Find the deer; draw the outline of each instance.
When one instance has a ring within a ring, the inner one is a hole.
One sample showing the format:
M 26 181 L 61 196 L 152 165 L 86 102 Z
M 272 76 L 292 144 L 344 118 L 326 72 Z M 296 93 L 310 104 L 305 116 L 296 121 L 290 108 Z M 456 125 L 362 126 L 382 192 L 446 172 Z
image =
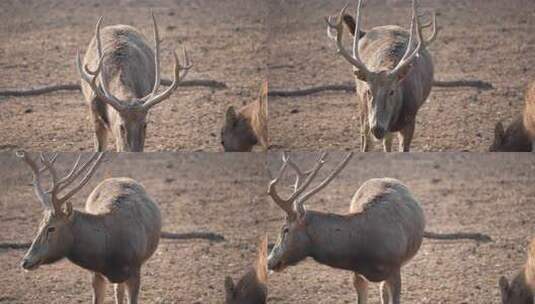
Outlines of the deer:
M 533 239 L 529 245 L 527 262 L 517 274 L 510 284 L 505 276 L 501 276 L 499 280 L 499 284 L 501 295 L 501 304 L 531 304 L 535 303 L 534 298 L 535 300 L 535 239 Z
M 336 17 L 326 17 L 328 37 L 335 41 L 338 54 L 342 56 L 352 67 L 355 78 L 357 96 L 360 104 L 360 129 L 361 148 L 363 152 L 370 151 L 373 147 L 372 137 L 383 142 L 384 151 L 389 153 L 392 149 L 392 133 L 398 133 L 399 143 L 399 151 L 408 152 L 414 135 L 417 112 L 429 96 L 433 85 L 434 77 L 434 69 L 431 55 L 426 48 L 437 38 L 436 14 L 433 14 L 433 33 L 428 39 L 424 40 L 422 30 L 428 25 L 420 25 L 416 0 L 412 1 L 412 15 L 410 27 L 408 31 L 399 26 L 391 25 L 375 27 L 365 32 L 361 30 L 361 14 L 362 0 L 358 0 L 355 20 L 346 12 L 348 5 L 344 7 Z M 347 51 L 343 45 L 344 24 L 348 28 L 353 38 L 352 55 Z M 332 34 L 332 30 L 336 30 L 336 34 Z M 416 39 L 416 47 L 412 46 Z
M 267 263 L 268 241 L 266 234 L 260 241 L 258 247 L 258 254 L 256 263 L 246 274 L 241 277 L 239 281 L 235 284 L 230 276 L 226 276 L 225 283 L 226 304 L 265 304 L 267 297 L 267 286 L 268 274 Z
M 93 303 L 98 304 L 104 303 L 105 288 L 108 281 L 114 284 L 116 304 L 123 303 L 126 291 L 129 304 L 138 303 L 140 284 L 141 267 L 154 253 L 159 243 L 161 227 L 161 217 L 159 209 L 140 183 L 130 178 L 108 178 L 99 183 L 86 200 L 85 211 L 73 209 L 70 199 L 86 184 L 94 173 L 102 158 L 103 153 L 95 153 L 86 161 L 82 163 L 80 155 L 69 172 L 62 177 L 54 166 L 58 154 L 51 156 L 42 153 L 38 161 L 21 150 L 17 154 L 28 165 L 33 174 L 33 185 L 34 191 L 44 210 L 42 220 L 37 233 L 29 249 L 22 260 L 21 267 L 28 271 L 36 270 L 42 265 L 52 264 L 65 258 L 76 265 L 92 273 L 92 281 Z M 46 172 L 51 178 L 49 189 L 45 189 L 43 176 Z
M 81 87 L 84 98 L 89 106 L 94 128 L 94 146 L 96 151 L 106 151 L 108 134 L 111 133 L 115 140 L 116 151 L 142 152 L 144 148 L 149 110 L 169 97 L 177 88 L 179 84 L 186 76 L 192 64 L 184 47 L 184 65 L 180 64 L 177 54 L 173 52 L 175 61 L 174 70 L 174 78 L 170 86 L 162 92 L 158 93 L 160 85 L 160 40 L 155 16 L 152 13 L 152 18 L 154 30 L 154 52 L 150 47 L 141 33 L 134 27 L 122 24 L 104 27 L 101 32 L 102 15 L 98 20 L 94 36 L 91 41 L 82 62 L 79 50 L 76 56 L 76 65 L 81 78 Z
M 225 123 L 221 130 L 221 143 L 225 152 L 250 152 L 254 146 L 260 144 L 265 151 L 269 148 L 268 125 L 268 84 L 265 80 L 261 87 L 258 99 L 249 104 L 244 106 L 237 111 L 233 106 L 228 107 L 225 116 Z
M 490 241 L 490 237 L 476 233 L 464 233 L 442 234 L 425 231 L 425 217 L 420 204 L 407 187 L 397 179 L 389 178 L 374 178 L 367 181 L 356 191 L 351 201 L 348 214 L 339 214 L 309 210 L 303 204 L 328 185 L 346 166 L 353 154 L 349 153 L 324 180 L 311 188 L 311 184 L 326 161 L 327 153 L 321 153 L 312 169 L 303 171 L 290 157 L 287 153 L 282 153 L 282 166 L 269 184 L 267 193 L 278 207 L 286 213 L 286 219 L 280 231 L 278 239 L 268 257 L 268 269 L 278 273 L 309 257 L 319 263 L 337 269 L 347 270 L 353 272 L 353 283 L 356 290 L 359 304 L 367 304 L 368 282 L 376 282 L 381 284 L 381 299 L 383 304 L 399 304 L 401 292 L 401 268 L 417 254 L 424 238 L 449 240 L 456 239 L 473 239 L 483 241 Z M 283 199 L 276 189 L 289 166 L 296 174 L 291 195 Z
M 535 82 L 532 82 L 528 87 L 525 94 L 525 99 L 524 108 L 522 114 L 514 119 L 512 123 L 505 129 L 502 122 L 497 122 L 494 131 L 494 140 L 492 144 L 489 148 L 489 152 L 535 152 Z

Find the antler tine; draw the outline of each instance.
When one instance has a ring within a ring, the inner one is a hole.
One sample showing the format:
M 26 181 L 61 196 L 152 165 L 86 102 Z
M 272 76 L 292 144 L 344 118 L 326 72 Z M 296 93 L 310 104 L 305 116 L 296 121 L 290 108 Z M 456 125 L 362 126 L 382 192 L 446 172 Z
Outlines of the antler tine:
M 45 209 L 52 210 L 54 208 L 50 199 L 50 198 L 43 189 L 41 182 L 41 177 L 40 175 L 43 170 L 39 169 L 37 165 L 33 159 L 24 151 L 16 151 L 16 156 L 22 159 L 30 168 L 33 174 L 33 180 L 32 182 L 35 194 Z
M 97 39 L 96 38 L 97 50 L 98 58 L 102 58 L 103 57 L 102 42 L 101 44 L 100 33 L 100 29 L 103 18 L 101 15 L 97 22 L 95 31 Z
M 422 28 L 428 27 L 432 25 L 433 27 L 433 31 L 430 37 L 424 41 L 424 45 L 427 47 L 428 46 L 434 42 L 437 36 L 438 31 L 437 24 L 436 13 L 434 10 L 432 13 L 432 19 L 428 24 L 420 26 L 420 31 L 421 31 Z M 420 36 L 423 37 L 422 33 L 420 32 Z
M 86 163 L 83 164 L 81 169 L 78 169 L 79 164 L 83 154 L 79 154 L 77 159 L 73 167 L 66 176 L 65 176 L 58 181 L 59 187 L 59 191 L 65 189 L 68 185 L 73 182 L 85 168 L 89 163 L 89 159 Z
M 296 179 L 294 185 L 294 192 L 295 190 L 296 192 L 301 184 L 302 177 L 303 178 L 309 175 L 312 171 L 308 170 L 310 171 L 302 172 L 301 170 L 289 157 L 287 160 L 289 166 L 295 171 L 296 175 Z
M 155 16 L 153 11 L 151 9 L 151 13 L 153 22 L 153 31 L 154 35 L 155 51 L 154 57 L 155 65 L 155 81 L 153 89 L 151 93 L 150 92 L 150 96 L 154 96 L 157 92 L 160 86 L 160 62 L 159 58 L 160 54 L 160 46 L 159 33 L 157 24 Z
M 170 87 L 163 92 L 157 95 L 153 96 L 149 95 L 141 100 L 145 100 L 144 107 L 147 109 L 159 103 L 169 97 L 172 93 L 178 86 L 181 80 L 185 78 L 190 68 L 193 66 L 189 59 L 188 54 L 186 48 L 183 48 L 184 60 L 185 64 L 183 67 L 180 63 L 176 52 L 173 52 L 174 57 L 175 61 L 174 74 L 174 78 L 172 83 Z M 183 71 L 182 75 L 179 74 Z
M 409 39 L 405 53 L 402 58 L 399 62 L 397 66 L 391 71 L 391 74 L 395 75 L 403 68 L 407 65 L 411 64 L 413 60 L 419 56 L 419 53 L 423 45 L 420 28 L 419 19 L 417 16 L 417 0 L 412 0 L 412 15 L 410 29 L 410 34 Z M 418 42 L 417 47 L 411 52 L 414 37 L 412 35 L 416 34 Z
M 305 180 L 302 184 L 302 185 L 298 187 L 298 189 L 294 191 L 288 200 L 289 202 L 293 202 L 294 201 L 300 196 L 302 192 L 306 190 L 316 176 L 319 171 L 326 161 L 325 159 L 328 153 L 324 152 L 319 154 L 319 156 L 315 166 L 310 170 L 310 172 Z
M 70 190 L 66 195 L 61 198 L 57 199 L 59 205 L 65 202 L 69 199 L 77 192 L 87 183 L 94 173 L 102 158 L 104 154 L 102 153 L 94 153 L 82 168 L 74 175 L 78 176 L 85 170 L 89 163 L 91 163 L 91 167 L 88 168 L 86 174 L 77 185 Z
M 288 166 L 288 161 L 289 157 L 287 153 L 283 151 L 282 158 L 282 164 L 277 175 L 269 184 L 268 189 L 268 193 L 275 203 L 289 215 L 293 213 L 291 205 L 291 201 L 285 200 L 281 198 L 278 194 L 276 190 L 276 186 L 286 170 Z
M 348 53 L 344 47 L 342 42 L 343 34 L 343 16 L 349 4 L 345 4 L 347 5 L 341 10 L 336 19 L 336 24 L 332 24 L 329 19 L 326 19 L 328 26 L 328 36 L 331 37 L 330 28 L 336 28 L 336 41 L 337 53 L 341 55 L 347 61 L 362 73 L 367 74 L 371 73 L 364 63 L 360 59 L 358 55 L 358 46 L 359 36 L 357 31 L 355 32 L 353 44 L 353 56 Z M 359 30 L 360 22 L 360 10 L 363 1 L 359 0 L 357 10 L 357 18 L 356 22 L 357 26 L 356 30 Z
M 347 164 L 352 157 L 353 156 L 353 152 L 349 152 L 346 156 L 342 162 L 332 171 L 330 175 L 326 178 L 319 184 L 315 187 L 306 193 L 301 196 L 296 200 L 296 204 L 300 204 L 301 205 L 307 200 L 326 186 L 336 177 Z

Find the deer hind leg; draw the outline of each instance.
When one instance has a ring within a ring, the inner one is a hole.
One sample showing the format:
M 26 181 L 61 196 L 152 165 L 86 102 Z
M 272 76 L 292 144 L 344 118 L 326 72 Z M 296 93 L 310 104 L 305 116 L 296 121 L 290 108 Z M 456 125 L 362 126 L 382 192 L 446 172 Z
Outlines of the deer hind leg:
M 138 298 L 140 286 L 140 275 L 139 271 L 137 271 L 123 284 L 125 284 L 128 296 L 128 304 L 137 304 L 138 302 Z
M 357 273 L 354 273 L 354 278 L 353 283 L 357 293 L 357 303 L 360 304 L 367 304 L 368 292 L 368 281 L 364 277 Z
M 124 303 L 125 293 L 125 284 L 123 283 L 118 283 L 120 284 L 115 284 L 114 289 L 115 287 L 115 298 L 116 304 L 122 304 Z
M 93 304 L 103 304 L 104 302 L 105 295 L 106 279 L 101 275 L 97 273 L 93 273 L 92 278 L 93 300 Z
M 402 152 L 409 152 L 415 129 L 415 121 L 414 119 L 410 122 L 409 122 L 407 126 L 399 132 L 399 151 Z
M 384 152 L 390 152 L 392 151 L 392 147 L 393 137 L 392 132 L 391 134 L 390 132 L 386 134 L 383 140 L 383 144 Z
M 381 304 L 400 304 L 401 286 L 401 279 L 400 272 L 398 271 L 393 274 L 385 281 L 381 283 L 381 287 L 380 291 L 381 295 Z

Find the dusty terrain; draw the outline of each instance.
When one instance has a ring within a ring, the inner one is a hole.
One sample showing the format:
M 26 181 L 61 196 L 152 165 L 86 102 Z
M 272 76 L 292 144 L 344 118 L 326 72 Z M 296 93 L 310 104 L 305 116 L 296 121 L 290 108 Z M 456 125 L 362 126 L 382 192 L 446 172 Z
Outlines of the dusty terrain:
M 309 201 L 308 208 L 326 210 L 341 213 L 346 212 L 352 195 L 363 182 L 372 177 L 394 177 L 402 180 L 419 200 L 425 212 L 428 230 L 438 232 L 475 231 L 489 234 L 495 241 L 479 244 L 473 241 L 425 241 L 416 257 L 403 269 L 403 302 L 411 303 L 499 303 L 497 281 L 500 275 L 512 276 L 524 261 L 526 244 L 533 235 L 532 220 L 535 216 L 535 159 L 529 154 L 416 154 L 385 156 L 377 154 L 355 155 L 344 171 L 325 189 Z M 265 166 L 267 162 L 272 173 L 279 165 L 279 155 L 269 154 L 267 159 L 260 154 L 255 155 L 150 153 L 143 156 L 134 155 L 106 156 L 107 160 L 84 190 L 74 198 L 75 207 L 81 208 L 85 198 L 94 186 L 105 177 L 130 176 L 141 182 L 161 207 L 164 218 L 164 229 L 170 231 L 187 231 L 198 230 L 222 233 L 226 238 L 225 242 L 215 243 L 201 240 L 177 241 L 162 240 L 158 250 L 143 269 L 141 300 L 146 303 L 223 303 L 223 277 L 228 274 L 237 278 L 254 259 L 256 238 L 265 232 L 269 233 L 270 242 L 274 242 L 283 220 L 283 212 L 265 195 L 269 174 Z M 0 250 L 0 303 L 88 303 L 91 296 L 88 274 L 66 261 L 43 267 L 33 272 L 23 272 L 19 266 L 23 250 Z M 268 303 L 354 303 L 355 297 L 350 273 L 326 267 L 308 260 L 296 266 L 270 276 Z M 3 153 L 0 157 L 0 218 L 1 242 L 30 240 L 40 220 L 40 207 L 29 185 L 30 175 L 25 165 L 9 154 Z M 304 167 L 311 165 L 315 154 L 298 154 L 294 159 Z M 333 153 L 322 177 L 343 155 Z M 371 285 L 370 303 L 378 303 L 377 285 Z M 69 157 L 65 156 L 61 164 L 66 164 Z
M 219 135 L 227 107 L 231 105 L 240 106 L 256 98 L 261 82 L 265 78 L 266 42 L 265 17 L 267 13 L 262 0 L 233 0 L 225 1 L 211 0 L 189 1 L 172 0 L 150 1 L 140 0 L 102 1 L 40 0 L 24 1 L 15 0 L 0 2 L 0 69 L 1 73 L 0 88 L 17 88 L 38 85 L 78 82 L 79 77 L 74 64 L 76 49 L 84 52 L 94 32 L 94 27 L 99 16 L 104 16 L 104 25 L 123 23 L 138 27 L 152 44 L 152 23 L 149 10 L 154 9 L 160 29 L 162 77 L 170 78 L 173 65 L 172 50 L 187 47 L 194 65 L 187 79 L 211 79 L 226 82 L 228 89 L 214 91 L 208 88 L 194 87 L 179 88 L 169 99 L 151 110 L 147 132 L 146 151 L 178 150 L 201 150 L 222 151 Z M 73 151 L 93 149 L 93 127 L 89 119 L 89 112 L 80 91 L 52 93 L 33 97 L 0 98 L 0 149 L 17 149 Z
M 487 151 L 493 138 L 494 125 L 499 119 L 508 123 L 521 111 L 524 90 L 528 81 L 535 79 L 535 69 L 529 68 L 535 64 L 535 59 L 532 55 L 535 50 L 535 2 L 526 0 L 420 0 L 422 10 L 435 9 L 438 13 L 439 34 L 437 39 L 429 48 L 435 62 L 435 79 L 448 80 L 464 78 L 476 78 L 491 82 L 496 89 L 487 91 L 467 88 L 435 88 L 427 102 L 420 110 L 417 120 L 415 136 L 412 147 L 414 151 Z M 270 1 L 268 69 L 271 89 L 302 88 L 324 84 L 354 83 L 350 65 L 335 53 L 334 43 L 327 38 L 324 17 L 335 14 L 348 2 L 344 0 L 327 1 L 323 0 L 297 1 L 278 0 Z M 271 131 L 274 145 L 290 149 L 310 150 L 315 148 L 360 149 L 360 144 L 357 100 L 354 94 L 329 92 L 306 97 L 288 98 L 272 98 L 270 111 Z M 369 1 L 363 12 L 363 29 L 389 24 L 395 24 L 408 27 L 410 19 L 410 1 L 394 1 L 376 0 Z M 376 143 L 376 150 L 383 147 Z M 350 11 L 354 13 L 354 3 Z

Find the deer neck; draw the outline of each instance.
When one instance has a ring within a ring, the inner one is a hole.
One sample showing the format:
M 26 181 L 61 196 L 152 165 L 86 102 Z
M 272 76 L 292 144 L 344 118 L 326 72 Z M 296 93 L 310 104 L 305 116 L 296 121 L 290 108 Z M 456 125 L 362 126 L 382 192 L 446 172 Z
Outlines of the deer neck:
M 73 219 L 71 224 L 71 228 L 73 237 L 73 244 L 68 256 L 66 257 L 73 263 L 83 268 L 94 271 L 101 272 L 105 268 L 104 261 L 107 238 L 107 231 L 103 217 L 96 215 L 85 213 L 74 209 Z
M 365 244 L 362 237 L 359 233 L 363 224 L 359 217 L 340 215 L 307 210 L 307 232 L 311 242 L 311 257 L 318 262 L 332 267 L 353 270 L 355 266 L 355 259 L 359 252 L 363 252 Z

